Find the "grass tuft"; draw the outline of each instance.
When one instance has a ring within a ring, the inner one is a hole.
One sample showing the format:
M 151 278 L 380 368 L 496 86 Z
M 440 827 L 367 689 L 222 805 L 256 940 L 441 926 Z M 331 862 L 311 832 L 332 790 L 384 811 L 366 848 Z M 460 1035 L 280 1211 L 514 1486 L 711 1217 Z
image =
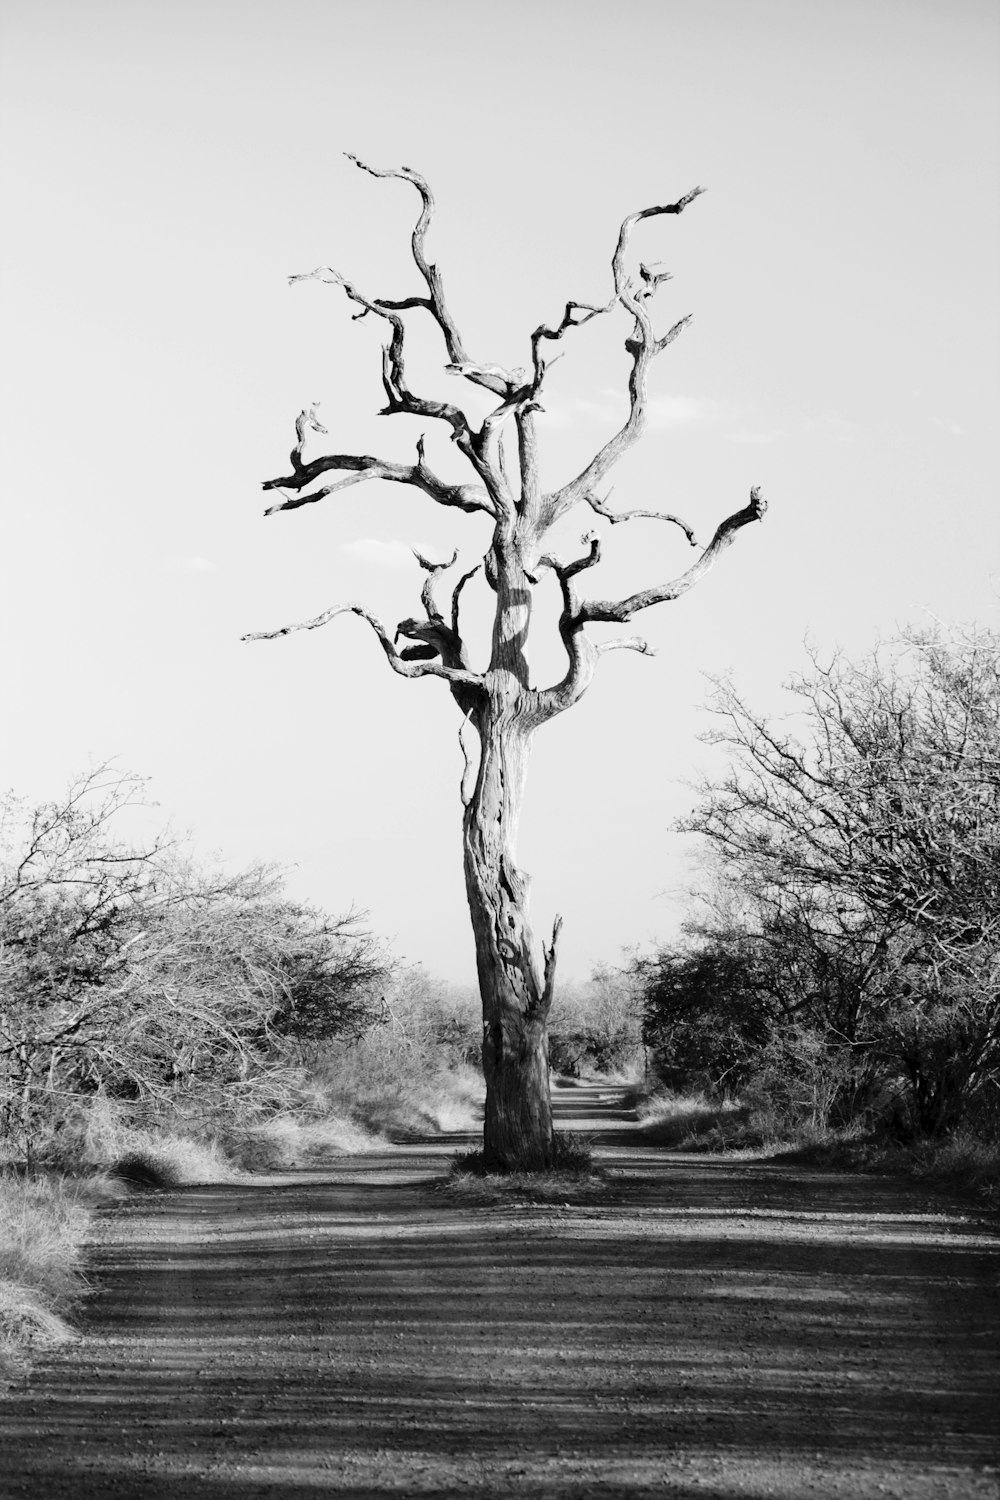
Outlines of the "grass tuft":
M 32 1352 L 64 1342 L 75 1336 L 65 1317 L 87 1289 L 81 1266 L 81 1247 L 95 1204 L 117 1196 L 107 1180 L 75 1182 L 58 1177 L 30 1178 L 10 1171 L 0 1173 L 0 1385 L 24 1373 Z
M 481 1148 L 457 1155 L 452 1161 L 451 1170 L 454 1175 L 463 1173 L 480 1177 L 509 1176 L 548 1176 L 556 1172 L 566 1176 L 588 1176 L 593 1170 L 593 1154 L 590 1138 L 578 1131 L 571 1134 L 553 1132 L 553 1150 L 551 1163 L 514 1169 L 507 1169 L 495 1163 L 489 1162 Z
M 459 1154 L 452 1161 L 442 1187 L 453 1199 L 475 1205 L 511 1202 L 555 1203 L 593 1199 L 604 1195 L 605 1173 L 594 1166 L 590 1139 L 580 1133 L 564 1134 L 556 1132 L 553 1137 L 554 1152 L 551 1166 L 525 1170 L 503 1170 L 487 1163 L 484 1153 L 481 1149 Z

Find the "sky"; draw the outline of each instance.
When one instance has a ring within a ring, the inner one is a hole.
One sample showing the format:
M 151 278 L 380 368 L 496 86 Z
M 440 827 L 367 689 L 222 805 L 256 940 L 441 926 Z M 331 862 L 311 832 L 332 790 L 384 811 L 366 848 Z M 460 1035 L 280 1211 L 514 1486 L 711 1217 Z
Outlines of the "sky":
M 770 507 L 691 593 L 637 622 L 658 655 L 610 654 L 584 700 L 541 731 L 534 746 L 519 847 L 539 936 L 563 913 L 562 974 L 573 979 L 675 933 L 699 870 L 692 839 L 673 831 L 705 769 L 708 678 L 730 672 L 753 704 L 780 712 L 783 681 L 805 665 L 804 642 L 859 655 L 909 623 L 1000 622 L 997 417 L 1000 374 L 1000 15 L 992 0 L 564 0 L 507 1 L 403 0 L 5 0 L 0 10 L 2 469 L 0 784 L 30 799 L 54 796 L 80 768 L 108 758 L 148 779 L 156 816 L 235 867 L 263 859 L 287 867 L 290 890 L 337 913 L 360 906 L 399 956 L 451 981 L 471 981 L 475 967 L 461 872 L 458 715 L 443 683 L 399 679 L 355 616 L 277 641 L 244 643 L 240 636 L 312 617 L 336 602 L 359 599 L 393 625 L 418 611 L 422 576 L 410 548 L 473 565 L 489 541 L 484 522 L 380 482 L 265 520 L 261 481 L 287 472 L 297 412 L 316 401 L 333 449 L 411 460 L 418 424 L 381 417 L 379 329 L 353 320 L 342 292 L 288 276 L 330 264 L 375 297 L 422 291 L 408 251 L 417 198 L 409 185 L 362 175 L 343 154 L 422 172 L 438 200 L 427 246 L 474 359 L 525 364 L 533 327 L 557 320 L 567 299 L 604 302 L 620 220 L 635 209 L 707 188 L 682 216 L 641 225 L 635 253 L 674 272 L 657 301 L 659 327 L 691 312 L 693 322 L 652 368 L 649 431 L 614 474 L 613 505 L 678 511 L 702 541 L 760 485 Z M 597 321 L 565 341 L 539 421 L 544 479 L 554 487 L 579 470 L 626 413 L 625 315 Z M 607 531 L 602 566 L 586 579 L 602 598 L 667 581 L 692 560 L 679 530 L 636 521 Z M 432 331 L 412 327 L 413 387 L 457 400 Z M 541 593 L 531 663 L 540 684 L 562 676 L 552 599 Z M 427 455 L 456 478 L 460 457 L 429 430 Z M 569 552 L 594 517 L 575 512 L 564 535 Z M 485 629 L 487 601 L 469 589 L 469 619 Z

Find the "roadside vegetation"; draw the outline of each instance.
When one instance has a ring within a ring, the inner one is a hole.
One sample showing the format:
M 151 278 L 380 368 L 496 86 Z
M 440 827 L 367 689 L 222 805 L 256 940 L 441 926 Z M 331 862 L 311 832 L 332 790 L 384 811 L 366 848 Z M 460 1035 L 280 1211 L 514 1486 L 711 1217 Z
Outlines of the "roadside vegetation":
M 288 896 L 279 873 L 261 865 L 235 874 L 197 864 L 166 836 L 139 842 L 128 835 L 143 824 L 144 783 L 104 764 L 77 778 L 62 796 L 33 808 L 10 796 L 0 804 L 0 1373 L 9 1377 L 25 1351 L 68 1336 L 65 1313 L 82 1290 L 78 1250 L 93 1206 L 127 1192 L 307 1165 L 330 1153 L 383 1149 L 389 1139 L 475 1128 L 484 1088 L 471 1062 L 480 1030 L 471 996 L 436 986 L 419 971 L 401 967 L 355 911 L 335 918 Z
M 710 854 L 713 887 L 678 942 L 560 990 L 549 1036 L 554 1083 L 570 1089 L 583 1075 L 630 1082 L 647 1138 L 675 1149 L 810 1153 L 814 1159 L 908 1170 L 1000 1203 L 1000 635 L 913 631 L 862 663 L 818 660 L 791 684 L 795 718 L 773 724 L 722 683 L 713 701 L 723 770 L 705 783 L 687 828 L 701 836 Z M 334 917 L 290 897 L 279 872 L 259 865 L 237 873 L 198 864 L 167 838 L 133 839 L 144 783 L 105 764 L 77 778 L 59 799 L 31 808 L 10 797 L 0 805 L 0 1376 L 11 1379 L 31 1350 L 72 1336 L 65 1317 L 84 1288 L 79 1250 L 93 1206 L 130 1191 L 313 1165 L 331 1155 L 434 1134 L 459 1137 L 479 1127 L 483 1097 L 480 999 L 399 964 L 355 911 Z M 496 1174 L 475 1151 L 458 1158 L 442 1190 L 457 1202 L 563 1201 L 602 1190 L 585 1140 L 557 1139 L 554 1171 Z
M 713 705 L 719 727 L 708 738 L 726 752 L 726 769 L 702 786 L 699 804 L 686 826 L 707 841 L 715 875 L 714 890 L 679 942 L 632 962 L 629 975 L 641 994 L 654 1086 L 643 1108 L 650 1137 L 678 1147 L 776 1149 L 789 1144 L 867 1164 L 908 1165 L 916 1172 L 998 1197 L 1000 1157 L 1000 636 L 993 631 L 911 632 L 862 663 L 812 658 L 810 670 L 792 682 L 796 717 L 776 725 L 755 713 L 727 683 L 718 687 Z
M 477 1206 L 522 1202 L 533 1203 L 558 1203 L 586 1201 L 604 1194 L 605 1172 L 595 1164 L 590 1140 L 580 1132 L 563 1133 L 556 1131 L 553 1137 L 552 1163 L 546 1170 L 498 1171 L 488 1165 L 484 1151 L 480 1149 L 459 1154 L 453 1159 L 449 1173 L 442 1185 L 444 1191 L 454 1202 Z

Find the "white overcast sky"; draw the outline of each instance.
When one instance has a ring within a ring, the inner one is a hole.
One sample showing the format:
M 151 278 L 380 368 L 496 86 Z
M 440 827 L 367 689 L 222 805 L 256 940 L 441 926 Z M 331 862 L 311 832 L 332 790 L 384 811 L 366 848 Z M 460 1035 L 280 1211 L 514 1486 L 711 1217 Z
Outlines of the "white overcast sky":
M 688 843 L 670 831 L 704 759 L 703 674 L 731 671 L 756 703 L 778 706 L 781 681 L 803 663 L 803 638 L 860 653 L 907 621 L 999 620 L 998 425 L 1000 383 L 998 13 L 994 0 L 506 0 L 365 0 L 5 0 L 0 10 L 3 519 L 0 783 L 32 798 L 51 795 L 90 760 L 111 756 L 148 777 L 162 816 L 238 864 L 261 858 L 292 866 L 292 889 L 339 912 L 356 902 L 403 955 L 450 979 L 472 978 L 473 959 L 460 869 L 458 715 L 442 683 L 395 678 L 366 626 L 353 617 L 275 643 L 240 644 L 240 634 L 309 617 L 339 600 L 362 599 L 393 624 L 418 609 L 421 576 L 406 547 L 474 560 L 486 542 L 482 523 L 385 485 L 359 486 L 318 506 L 264 520 L 260 481 L 286 471 L 297 411 L 317 399 L 336 448 L 409 457 L 417 433 L 410 419 L 379 420 L 379 332 L 332 287 L 287 285 L 287 275 L 331 263 L 375 296 L 421 291 L 407 253 L 416 195 L 358 173 L 341 153 L 424 172 L 440 205 L 429 241 L 470 352 L 479 360 L 524 363 L 531 329 L 572 299 L 604 300 L 617 227 L 626 213 L 702 184 L 709 190 L 680 218 L 646 224 L 636 251 L 673 268 L 657 316 L 695 320 L 654 367 L 650 432 L 615 477 L 614 504 L 678 510 L 703 538 L 760 483 L 771 508 L 691 595 L 641 620 L 659 656 L 610 655 L 585 700 L 537 738 L 520 846 L 540 933 L 564 912 L 564 972 L 574 975 L 674 929 L 692 873 Z M 543 428 L 545 474 L 561 482 L 608 436 L 625 408 L 625 323 L 607 320 L 575 335 L 551 375 Z M 610 532 L 593 589 L 603 597 L 673 577 L 691 558 L 680 534 L 650 522 Z M 431 341 L 414 337 L 413 384 L 456 397 Z M 558 652 L 540 645 L 533 660 L 541 679 L 562 673 Z M 572 517 L 573 540 L 593 518 Z

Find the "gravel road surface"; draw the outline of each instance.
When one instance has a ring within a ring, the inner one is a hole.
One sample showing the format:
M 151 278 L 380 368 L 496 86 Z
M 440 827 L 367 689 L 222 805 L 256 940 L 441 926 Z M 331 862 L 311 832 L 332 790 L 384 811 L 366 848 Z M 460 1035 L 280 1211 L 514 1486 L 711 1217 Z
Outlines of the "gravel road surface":
M 617 1089 L 588 1086 L 557 1093 L 561 1127 L 591 1130 L 609 1178 L 597 1202 L 469 1207 L 440 1190 L 446 1158 L 468 1138 L 394 1148 L 385 1155 L 335 1159 L 314 1170 L 140 1197 L 101 1217 L 79 1342 L 42 1360 L 28 1381 L 0 1398 L 0 1496 L 36 1500 L 285 1500 L 316 1495 L 482 1497 L 829 1497 L 953 1500 L 1000 1495 L 1000 1222 L 894 1179 L 815 1170 L 792 1164 L 671 1153 L 642 1144 Z

